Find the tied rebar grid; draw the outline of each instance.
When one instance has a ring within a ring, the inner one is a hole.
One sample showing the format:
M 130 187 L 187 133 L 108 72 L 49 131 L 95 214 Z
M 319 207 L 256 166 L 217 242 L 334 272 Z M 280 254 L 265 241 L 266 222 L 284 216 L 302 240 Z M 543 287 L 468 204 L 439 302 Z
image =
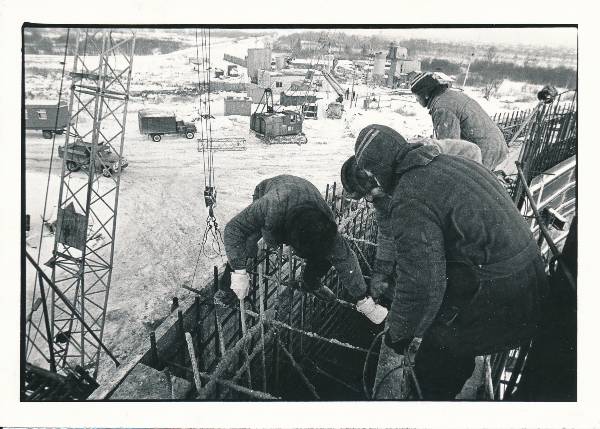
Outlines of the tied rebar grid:
M 491 118 L 499 127 L 509 145 L 520 145 L 520 151 L 518 161 L 522 163 L 525 177 L 528 184 L 537 176 L 577 153 L 578 94 L 576 90 L 570 90 L 560 94 L 549 104 L 540 103 L 536 108 L 532 109 L 496 114 Z M 519 177 L 510 189 L 511 196 L 520 209 L 525 201 L 523 183 Z
M 313 400 L 332 398 L 339 399 L 362 399 L 360 380 L 368 346 L 381 327 L 377 328 L 356 311 L 347 294 L 339 282 L 335 270 L 331 269 L 322 279 L 322 283 L 330 288 L 338 298 L 332 302 L 324 302 L 296 287 L 303 261 L 288 247 L 262 248 L 251 271 L 251 291 L 242 308 L 237 300 L 223 304 L 214 302 L 213 296 L 226 279 L 215 266 L 212 284 L 198 291 L 195 301 L 185 315 L 179 310 L 173 341 L 167 346 L 160 346 L 151 334 L 151 349 L 145 363 L 157 369 L 185 379 L 194 385 L 191 398 L 209 400 L 264 400 L 268 399 Z M 351 243 L 363 268 L 368 274 L 368 263 L 374 259 L 377 227 L 373 210 L 365 204 L 350 203 L 335 184 L 327 188 L 326 199 L 336 216 L 341 234 L 358 239 Z
M 492 121 L 499 127 L 507 143 L 510 142 L 513 137 L 520 127 L 533 111 L 533 109 L 529 109 L 527 110 L 517 110 L 509 112 L 497 113 L 492 117 Z

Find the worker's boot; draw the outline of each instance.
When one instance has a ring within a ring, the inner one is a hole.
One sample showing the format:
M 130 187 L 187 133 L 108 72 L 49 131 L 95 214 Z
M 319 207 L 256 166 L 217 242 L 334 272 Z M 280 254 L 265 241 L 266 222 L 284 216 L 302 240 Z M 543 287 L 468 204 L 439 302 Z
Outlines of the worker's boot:
M 361 313 L 366 316 L 369 320 L 375 324 L 381 324 L 385 319 L 387 317 L 388 311 L 386 308 L 378 304 L 369 296 L 357 301 L 356 307 L 357 311 Z

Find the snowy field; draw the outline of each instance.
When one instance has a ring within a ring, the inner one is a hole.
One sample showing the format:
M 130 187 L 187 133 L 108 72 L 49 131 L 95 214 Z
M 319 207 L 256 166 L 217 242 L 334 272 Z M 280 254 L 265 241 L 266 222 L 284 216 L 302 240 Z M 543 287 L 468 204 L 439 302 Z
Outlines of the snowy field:
M 164 96 L 156 100 L 133 99 L 129 102 L 124 156 L 129 160 L 129 167 L 122 173 L 117 224 L 114 265 L 104 338 L 119 359 L 125 360 L 169 313 L 172 296 L 183 297 L 191 293 L 180 286 L 190 281 L 199 252 L 207 214 L 203 199 L 204 182 L 202 153 L 198 151 L 196 141 L 174 136 L 165 136 L 158 144 L 138 133 L 137 112 L 146 106 L 175 111 L 182 119 L 192 119 L 199 102 L 194 97 Z M 216 216 L 221 228 L 240 210 L 251 202 L 253 188 L 260 180 L 284 173 L 305 177 L 323 191 L 327 183 L 338 181 L 341 164 L 353 153 L 355 136 L 365 126 L 374 122 L 390 126 L 406 137 L 431 135 L 431 120 L 426 110 L 417 104 L 413 97 L 396 95 L 359 84 L 355 88 L 360 97 L 356 109 L 347 107 L 341 120 L 324 119 L 325 106 L 336 98 L 331 91 L 319 93 L 319 120 L 305 120 L 303 128 L 309 142 L 304 145 L 266 145 L 249 132 L 249 117 L 223 116 L 223 99 L 231 92 L 212 95 L 213 137 L 241 137 L 247 140 L 247 151 L 214 153 L 218 196 Z M 26 136 L 26 208 L 31 217 L 31 251 L 35 256 L 41 230 L 41 219 L 53 141 L 42 139 L 41 132 L 27 131 Z M 168 54 L 135 58 L 132 88 L 140 89 L 194 84 L 197 75 L 187 58 L 196 54 L 194 48 Z M 50 100 L 57 92 L 59 83 L 35 74 L 31 66 L 57 65 L 61 58 L 49 56 L 26 56 L 26 90 Z M 533 107 L 536 98 L 519 99 L 511 86 L 506 96 L 515 97 L 506 103 L 501 99 L 483 100 L 479 92 L 467 88 L 467 92 L 479 101 L 490 115 L 499 111 Z M 225 39 L 216 41 L 211 51 L 215 66 L 224 68 L 223 52 L 243 57 L 247 48 L 260 46 L 258 38 L 232 42 Z M 224 257 L 212 259 L 201 257 L 193 287 L 199 288 L 212 277 L 212 266 L 225 263 Z M 60 164 L 55 152 L 48 192 L 49 208 L 58 200 Z M 381 96 L 381 110 L 362 110 L 362 98 L 374 91 Z M 40 262 L 48 260 L 54 236 L 43 237 Z M 104 360 L 99 376 L 101 381 L 113 366 Z M 56 146 L 64 143 L 64 136 L 56 136 Z M 26 306 L 31 306 L 29 287 Z

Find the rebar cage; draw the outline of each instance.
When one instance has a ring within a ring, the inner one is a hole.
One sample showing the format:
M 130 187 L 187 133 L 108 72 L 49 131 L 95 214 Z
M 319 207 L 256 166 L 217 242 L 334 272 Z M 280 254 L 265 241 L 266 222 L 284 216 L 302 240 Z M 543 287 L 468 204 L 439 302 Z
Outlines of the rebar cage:
M 243 309 L 236 300 L 230 304 L 215 303 L 214 294 L 228 278 L 215 267 L 213 281 L 198 291 L 193 303 L 186 311 L 178 309 L 176 322 L 167 333 L 157 340 L 155 333 L 150 334 L 150 348 L 141 360 L 143 364 L 189 381 L 193 386 L 184 399 L 227 400 L 259 400 L 274 399 L 297 400 L 351 400 L 364 399 L 361 385 L 367 349 L 382 326 L 374 325 L 356 311 L 338 280 L 335 270 L 331 269 L 321 281 L 336 294 L 336 301 L 326 302 L 296 288 L 294 281 L 299 275 L 303 262 L 289 247 L 261 249 L 251 271 L 251 292 Z M 373 210 L 364 203 L 349 202 L 334 186 L 327 186 L 326 199 L 336 216 L 340 232 L 348 239 L 358 257 L 365 275 L 369 273 L 371 262 L 374 258 L 377 227 Z M 369 359 L 368 376 L 372 379 L 377 358 Z

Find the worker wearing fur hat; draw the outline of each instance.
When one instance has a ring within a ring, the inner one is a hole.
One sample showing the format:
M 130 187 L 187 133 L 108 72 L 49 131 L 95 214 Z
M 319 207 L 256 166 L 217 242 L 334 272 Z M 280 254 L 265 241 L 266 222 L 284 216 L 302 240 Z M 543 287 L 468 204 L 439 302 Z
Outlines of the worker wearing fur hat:
M 369 284 L 371 296 L 378 302 L 389 307 L 393 298 L 394 270 L 394 244 L 391 229 L 390 221 L 387 217 L 390 196 L 384 192 L 377 186 L 376 179 L 357 166 L 355 156 L 351 156 L 342 166 L 341 175 L 341 181 L 347 197 L 358 200 L 364 198 L 372 202 L 376 210 L 376 216 L 378 227 L 376 258 L 373 267 Z M 472 143 L 463 140 L 445 139 L 419 138 L 410 139 L 409 143 L 436 147 L 440 152 L 448 155 L 461 156 L 481 164 L 482 160 L 480 148 Z M 400 144 L 405 140 L 397 131 L 385 126 L 381 126 L 392 139 Z
M 477 102 L 462 92 L 450 88 L 452 82 L 445 75 L 435 72 L 425 72 L 416 76 L 411 82 L 411 90 L 415 95 L 420 104 L 428 109 L 432 119 L 435 137 L 439 139 L 462 139 L 476 144 L 481 150 L 483 165 L 493 171 L 507 158 L 508 150 L 505 140 L 501 131 Z
M 246 297 L 250 289 L 249 277 L 246 271 L 247 260 L 257 255 L 257 244 L 261 237 L 268 246 L 290 245 L 295 253 L 306 261 L 301 277 L 300 286 L 320 298 L 327 300 L 335 297 L 332 291 L 320 282 L 321 277 L 334 267 L 343 286 L 356 303 L 356 309 L 376 324 L 381 324 L 387 315 L 387 309 L 375 303 L 373 299 L 367 295 L 367 287 L 356 256 L 346 241 L 338 232 L 333 213 L 316 187 L 305 179 L 290 175 L 281 175 L 261 181 L 256 187 L 251 204 L 229 221 L 224 230 L 224 242 L 231 273 L 231 289 L 241 301 Z
M 386 209 L 393 239 L 395 268 L 397 281 L 376 377 L 376 391 L 379 398 L 397 397 L 394 371 L 388 370 L 390 355 L 384 350 L 394 350 L 396 356 L 405 354 L 409 346 L 413 350 L 415 371 L 424 399 L 447 400 L 455 397 L 474 370 L 475 356 L 507 349 L 529 340 L 537 328 L 541 304 L 547 288 L 544 266 L 535 241 L 527 225 L 504 189 L 490 171 L 474 161 L 461 157 L 441 154 L 437 147 L 409 143 L 381 125 L 371 125 L 361 131 L 355 145 L 356 166 L 375 179 L 380 190 L 391 196 Z

